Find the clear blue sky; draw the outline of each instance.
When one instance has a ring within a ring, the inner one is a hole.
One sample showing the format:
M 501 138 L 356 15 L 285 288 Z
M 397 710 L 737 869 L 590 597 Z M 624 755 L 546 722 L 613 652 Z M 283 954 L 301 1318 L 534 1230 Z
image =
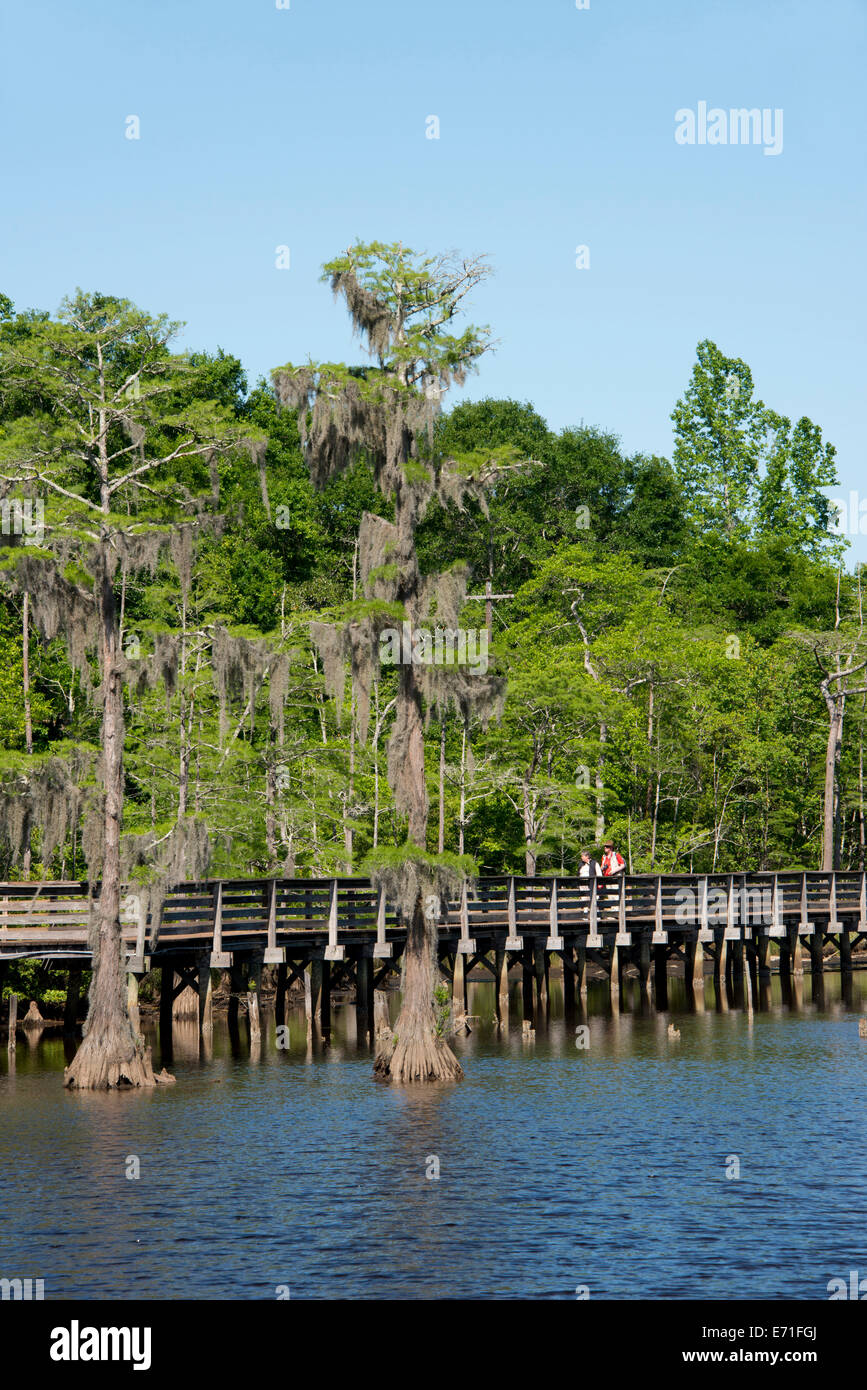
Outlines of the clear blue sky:
M 116 293 L 186 322 L 185 345 L 239 354 L 252 380 L 287 360 L 359 358 L 342 311 L 318 279 L 319 264 L 358 237 L 398 240 L 419 249 L 490 253 L 497 275 L 476 293 L 473 318 L 491 325 L 500 343 L 467 393 L 530 399 L 554 429 L 584 421 L 617 432 L 625 449 L 671 454 L 670 409 L 687 384 L 698 340 L 707 337 L 751 365 L 761 398 L 785 415 L 809 415 L 837 447 L 841 490 L 867 492 L 864 434 L 865 356 L 865 0 L 592 0 L 586 11 L 567 0 L 301 0 L 279 10 L 274 0 L 42 1 L 6 7 L 2 24 L 3 209 L 0 224 L 0 287 L 18 306 L 53 309 L 76 286 Z M 676 110 L 709 106 L 783 109 L 783 153 L 765 156 L 762 146 L 679 145 L 674 139 Z M 290 246 L 291 269 L 275 269 L 275 247 Z M 590 269 L 574 267 L 578 244 L 590 247 Z M 440 117 L 440 140 L 424 138 L 429 115 Z M 141 139 L 124 137 L 129 115 L 140 117 Z M 867 536 L 852 551 L 867 559 Z

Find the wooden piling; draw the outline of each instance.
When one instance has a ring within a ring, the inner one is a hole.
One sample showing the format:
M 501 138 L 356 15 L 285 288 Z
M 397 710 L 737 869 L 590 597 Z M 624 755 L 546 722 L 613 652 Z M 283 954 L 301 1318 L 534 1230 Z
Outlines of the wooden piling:
M 561 954 L 563 975 L 563 986 L 564 1014 L 567 1020 L 573 1017 L 575 1010 L 575 983 L 574 962 L 575 950 L 573 945 L 565 943 Z
M 703 967 L 704 961 L 704 955 L 703 946 L 696 931 L 696 936 L 684 935 L 684 950 L 686 966 L 685 971 L 685 977 L 688 992 L 694 992 L 699 989 L 703 991 L 704 973 Z
M 356 963 L 356 1005 L 357 1039 L 359 1043 L 366 1046 L 372 1038 L 374 1017 L 373 962 L 371 957 L 360 955 Z
M 7 1050 L 10 1055 L 16 1053 L 17 1043 L 18 996 L 17 993 L 10 993 L 9 1000 L 8 1037 Z
M 308 1019 L 314 1029 L 326 1034 L 330 1031 L 331 995 L 330 983 L 331 969 L 330 962 L 323 959 L 313 958 L 308 966 L 309 986 L 310 986 Z
M 466 956 L 457 948 L 454 958 L 454 964 L 452 984 L 452 1000 L 453 1018 L 455 1023 L 466 1016 L 468 1011 L 467 1000 L 466 968 Z
M 620 971 L 619 948 L 616 943 L 616 935 L 608 937 L 609 955 L 609 988 L 611 997 L 619 1001 L 620 989 Z
M 262 957 L 256 954 L 251 960 L 248 967 L 247 998 L 248 1014 L 251 1036 L 259 1036 L 261 1031 L 260 999 L 261 995 Z
M 233 958 L 229 971 L 230 992 L 227 1021 L 230 1031 L 237 1032 L 240 1012 L 240 997 L 244 989 L 244 977 L 241 962 Z
M 522 1001 L 523 1021 L 534 1027 L 535 1021 L 534 994 L 534 970 L 533 947 L 526 938 L 522 951 Z
M 587 993 L 586 960 L 587 958 L 586 947 L 580 943 L 576 948 L 576 992 L 580 1000 L 585 998 Z
M 163 1049 L 170 1050 L 172 1041 L 173 1002 L 174 972 L 174 960 L 168 956 L 161 965 L 160 1001 L 159 1020 L 160 1044 Z
M 814 980 L 820 979 L 824 973 L 824 934 L 820 926 L 815 925 L 813 933 L 808 937 L 811 966 L 811 974 Z
M 797 925 L 787 927 L 788 950 L 791 972 L 794 977 L 803 977 L 803 969 L 802 944 Z
M 660 1010 L 668 1009 L 668 982 L 667 959 L 667 946 L 663 944 L 657 944 L 652 947 L 654 962 L 654 980 L 656 996 L 656 1007 Z
M 651 997 L 652 987 L 651 960 L 651 940 L 648 932 L 641 932 L 639 938 L 639 977 L 641 994 L 647 998 Z
M 849 929 L 841 923 L 838 928 L 838 936 L 840 963 L 841 973 L 851 974 L 852 968 L 852 959 L 851 938 Z
M 537 1006 L 541 1015 L 548 1012 L 549 990 L 549 961 L 548 954 L 542 941 L 537 939 L 534 949 L 534 967 L 535 985 Z
M 497 993 L 497 1018 L 501 1027 L 508 1027 L 509 1021 L 509 983 L 508 978 L 509 962 L 508 951 L 498 946 L 495 951 L 495 974 Z
M 81 978 L 82 972 L 80 966 L 70 967 L 68 974 L 67 989 L 64 1011 L 64 1018 L 63 1031 L 67 1034 L 75 1033 L 79 1006 Z
M 287 977 L 287 967 L 285 962 L 277 965 L 277 973 L 275 1003 L 275 1018 L 278 1025 L 284 1024 L 286 1011 Z
M 758 970 L 759 980 L 763 982 L 770 979 L 770 965 L 769 961 L 770 939 L 768 934 L 766 932 L 759 934 L 758 945 Z
M 199 959 L 199 1017 L 200 1031 L 203 1035 L 212 1033 L 213 1027 L 213 988 L 210 963 L 210 952 L 203 954 Z

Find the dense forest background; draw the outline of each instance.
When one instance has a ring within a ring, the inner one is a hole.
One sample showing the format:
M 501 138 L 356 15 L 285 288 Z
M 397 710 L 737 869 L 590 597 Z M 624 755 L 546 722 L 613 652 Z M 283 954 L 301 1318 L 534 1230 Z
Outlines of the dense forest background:
M 673 415 L 673 457 L 623 456 L 616 434 L 581 424 L 554 434 L 529 403 L 490 399 L 455 405 L 436 420 L 435 447 L 446 456 L 520 458 L 496 482 L 487 508 L 435 506 L 419 532 L 422 568 L 432 572 L 468 564 L 472 577 L 462 627 L 491 630 L 491 659 L 508 680 L 505 707 L 487 726 L 456 711 L 430 719 L 425 750 L 432 812 L 429 849 L 470 854 L 481 873 L 574 873 L 581 849 L 615 839 L 633 872 L 816 868 L 822 861 L 828 762 L 835 762 L 836 855 L 841 866 L 864 867 L 864 692 L 828 672 L 859 669 L 862 652 L 860 575 L 847 573 L 824 490 L 835 485 L 834 452 L 811 421 L 783 419 L 757 398 L 749 366 L 705 341 Z M 129 680 L 124 830 L 159 837 L 188 817 L 204 823 L 213 849 L 212 875 L 329 874 L 358 871 L 371 849 L 403 843 L 405 828 L 393 807 L 383 760 L 397 674 L 384 665 L 372 689 L 369 731 L 360 741 L 348 681 L 342 711 L 328 697 L 309 625 L 328 620 L 359 593 L 358 531 L 364 511 L 389 515 L 363 459 L 320 491 L 311 484 L 296 421 L 264 380 L 250 389 L 240 361 L 223 350 L 193 356 L 185 393 L 268 441 L 265 449 L 222 451 L 214 460 L 223 525 L 198 529 L 188 559 L 162 552 L 150 573 L 118 573 L 123 648 L 132 664 L 150 659 L 167 633 L 181 638 L 182 661 L 166 686 Z M 48 641 L 27 622 L 21 595 L 4 592 L 0 598 L 0 774 L 7 803 L 75 751 L 85 784 L 99 755 L 99 726 L 61 632 Z M 73 820 L 57 845 L 34 820 L 24 854 L 14 836 L 0 843 L 0 878 L 83 878 L 82 826 Z M 0 392 L 0 450 L 6 467 L 20 438 L 54 408 L 50 393 L 28 392 L 18 381 Z M 18 312 L 0 295 L 0 384 L 4 350 L 47 332 L 48 314 Z M 226 664 L 225 633 L 286 657 L 284 663 Z M 3 543 L 28 543 L 6 502 Z M 579 397 L 575 414 L 594 409 Z

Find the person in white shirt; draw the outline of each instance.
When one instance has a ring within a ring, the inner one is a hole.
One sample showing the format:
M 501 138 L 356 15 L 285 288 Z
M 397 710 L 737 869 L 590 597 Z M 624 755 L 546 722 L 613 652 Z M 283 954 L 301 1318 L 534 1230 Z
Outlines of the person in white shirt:
M 589 851 L 581 851 L 581 864 L 579 870 L 579 876 L 582 878 L 594 878 L 602 875 L 602 871 L 596 860 L 592 858 Z

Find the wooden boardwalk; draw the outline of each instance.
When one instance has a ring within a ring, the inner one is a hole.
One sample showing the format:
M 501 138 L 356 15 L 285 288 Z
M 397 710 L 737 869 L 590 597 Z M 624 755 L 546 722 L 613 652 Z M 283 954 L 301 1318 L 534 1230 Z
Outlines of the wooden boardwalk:
M 466 1009 L 466 976 L 476 966 L 488 971 L 498 985 L 499 1006 L 508 1008 L 508 972 L 514 965 L 522 966 L 525 1012 L 546 1000 L 551 959 L 561 962 L 566 1005 L 585 992 L 588 961 L 605 969 L 613 996 L 619 992 L 625 968 L 634 965 L 642 988 L 662 1008 L 670 968 L 683 969 L 689 987 L 703 979 L 707 960 L 716 980 L 767 978 L 772 960 L 785 976 L 803 974 L 802 950 L 808 950 L 813 976 L 821 974 L 830 950 L 844 972 L 851 970 L 853 950 L 867 939 L 867 878 L 861 872 L 626 876 L 593 881 L 570 877 L 487 877 L 467 885 L 460 901 L 441 911 L 438 946 L 441 969 L 451 982 L 457 1010 Z M 211 969 L 231 970 L 233 997 L 244 987 L 256 998 L 263 965 L 277 965 L 278 1015 L 293 980 L 304 979 L 310 1019 L 326 1028 L 331 990 L 353 985 L 364 1028 L 373 1028 L 373 995 L 400 966 L 406 931 L 368 878 L 228 880 L 179 884 L 168 895 L 159 921 L 151 921 L 133 887 L 124 900 L 123 913 L 131 1007 L 135 1007 L 139 979 L 152 968 L 162 969 L 162 1022 L 168 1026 L 182 996 L 207 1028 L 211 1014 Z M 0 883 L 0 979 L 11 960 L 40 958 L 70 969 L 69 1014 L 73 1016 L 81 972 L 92 964 L 88 936 L 89 897 L 86 883 Z

